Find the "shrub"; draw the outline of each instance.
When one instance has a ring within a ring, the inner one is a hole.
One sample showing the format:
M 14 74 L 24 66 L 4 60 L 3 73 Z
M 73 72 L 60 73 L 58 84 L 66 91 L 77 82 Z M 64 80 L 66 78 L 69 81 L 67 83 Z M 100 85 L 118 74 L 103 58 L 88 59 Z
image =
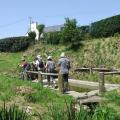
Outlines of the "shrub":
M 25 51 L 23 50 L 27 49 L 31 42 L 30 38 L 26 37 L 10 37 L 12 38 L 8 38 L 2 39 L 0 41 L 0 51 L 3 52 L 12 52 Z
M 61 36 L 60 32 L 51 32 L 47 33 L 44 33 L 44 37 L 43 42 L 46 42 L 48 44 L 59 44 L 61 37 Z

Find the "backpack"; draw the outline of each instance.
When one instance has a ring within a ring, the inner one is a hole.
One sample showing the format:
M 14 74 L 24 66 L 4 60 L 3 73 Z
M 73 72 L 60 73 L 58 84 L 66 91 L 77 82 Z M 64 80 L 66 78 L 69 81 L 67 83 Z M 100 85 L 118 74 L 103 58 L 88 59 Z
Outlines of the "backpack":
M 49 72 L 54 72 L 55 68 L 55 63 L 53 61 L 49 61 L 48 64 L 48 69 L 47 67 L 48 71 Z
M 39 66 L 40 68 L 44 68 L 44 64 L 43 61 L 39 61 Z
M 31 68 L 30 62 L 29 64 L 28 62 L 25 68 L 25 70 L 30 70 Z

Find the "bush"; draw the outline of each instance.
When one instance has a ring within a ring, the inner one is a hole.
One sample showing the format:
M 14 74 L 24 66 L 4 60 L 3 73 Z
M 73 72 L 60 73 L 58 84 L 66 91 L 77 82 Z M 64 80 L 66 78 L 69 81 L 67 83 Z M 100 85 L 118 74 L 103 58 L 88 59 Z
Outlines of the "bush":
M 1 39 L 0 42 L 0 51 L 3 52 L 14 52 L 23 51 L 27 49 L 31 42 L 30 38 L 28 37 L 12 37 L 10 38 Z
M 43 40 L 43 42 L 46 42 L 48 44 L 59 44 L 61 37 L 61 36 L 60 32 L 51 32 L 47 33 L 44 33 Z

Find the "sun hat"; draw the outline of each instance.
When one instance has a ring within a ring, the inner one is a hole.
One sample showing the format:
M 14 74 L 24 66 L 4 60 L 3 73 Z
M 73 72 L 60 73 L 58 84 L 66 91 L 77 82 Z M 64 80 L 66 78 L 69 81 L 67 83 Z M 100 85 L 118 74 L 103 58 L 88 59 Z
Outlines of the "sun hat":
M 41 55 L 37 55 L 37 57 L 40 61 L 42 59 Z
M 41 56 L 42 55 L 37 55 L 37 58 L 40 58 Z
M 65 53 L 63 51 L 60 56 L 61 57 L 65 57 Z
M 48 58 L 48 60 L 53 58 L 51 57 L 53 56 L 48 56 L 47 60 Z

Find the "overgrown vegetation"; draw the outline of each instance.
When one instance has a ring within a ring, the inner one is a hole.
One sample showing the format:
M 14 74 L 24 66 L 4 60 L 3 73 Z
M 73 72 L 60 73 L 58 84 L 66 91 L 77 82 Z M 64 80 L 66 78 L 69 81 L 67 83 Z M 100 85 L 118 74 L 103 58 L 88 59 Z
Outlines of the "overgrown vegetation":
M 96 107 L 93 107 L 93 110 L 88 112 L 89 111 L 85 110 L 82 106 L 78 106 L 80 107 L 80 110 L 79 111 L 75 110 L 74 105 L 72 103 L 70 104 L 65 103 L 67 104 L 64 107 L 64 108 L 59 107 L 58 105 L 52 104 L 52 106 L 48 107 L 48 113 L 47 113 L 39 118 L 41 118 L 41 120 L 119 120 L 120 118 L 118 114 L 111 108 L 106 106 L 102 106 L 100 105 Z
M 47 33 L 44 33 L 44 35 L 42 39 L 41 38 L 42 43 L 44 43 L 56 45 L 60 43 L 61 35 L 61 33 L 59 32 L 51 32 Z
M 7 107 L 5 103 L 4 102 L 4 106 L 1 108 L 0 109 L 0 120 L 30 120 L 30 118 L 26 112 L 27 111 L 24 111 L 18 108 L 18 106 L 12 105 L 14 106 L 9 106 L 9 108 Z

